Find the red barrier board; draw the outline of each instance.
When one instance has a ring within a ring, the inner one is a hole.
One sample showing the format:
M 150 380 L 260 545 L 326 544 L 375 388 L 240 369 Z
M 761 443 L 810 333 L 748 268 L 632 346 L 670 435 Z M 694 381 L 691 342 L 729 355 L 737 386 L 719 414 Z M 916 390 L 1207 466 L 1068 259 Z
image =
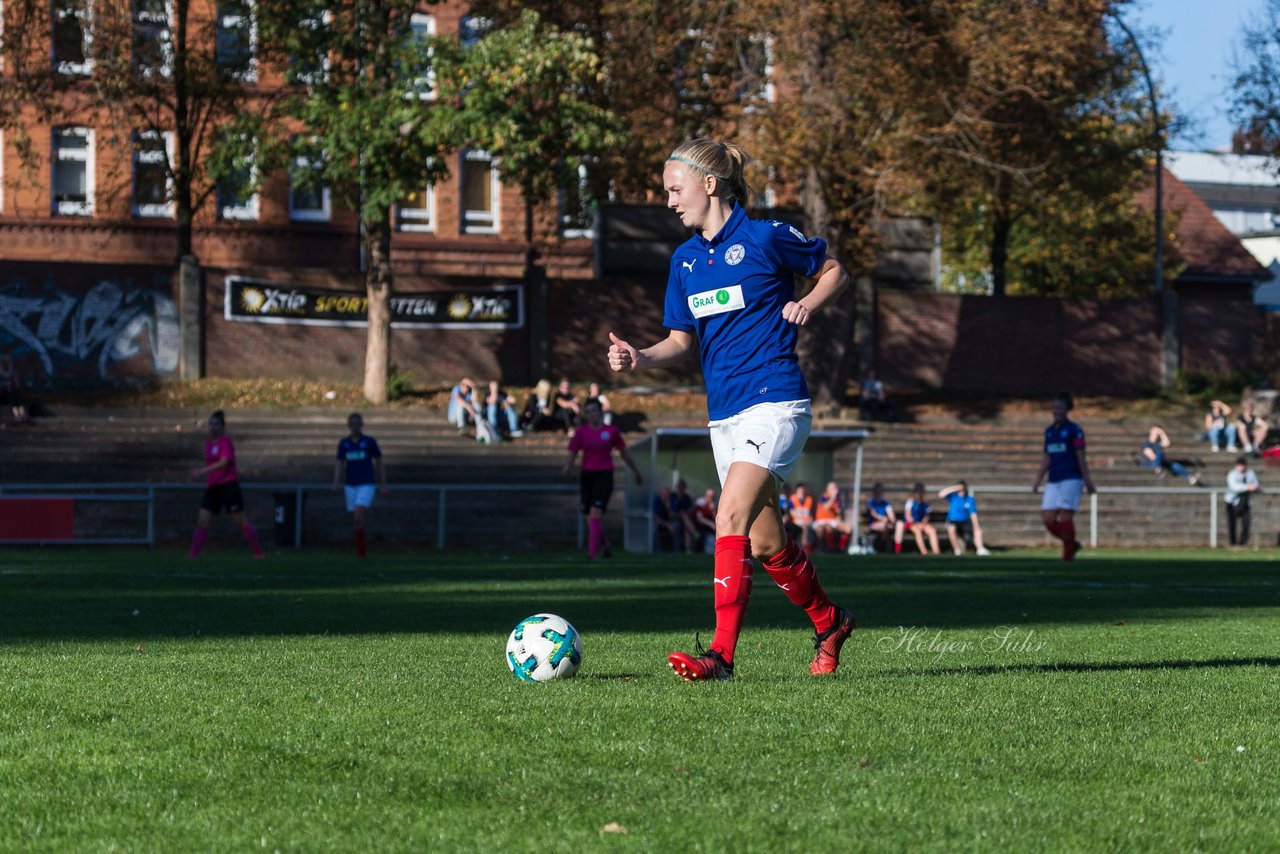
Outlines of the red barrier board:
M 42 540 L 50 541 L 74 539 L 74 500 L 70 498 L 0 498 L 0 542 Z

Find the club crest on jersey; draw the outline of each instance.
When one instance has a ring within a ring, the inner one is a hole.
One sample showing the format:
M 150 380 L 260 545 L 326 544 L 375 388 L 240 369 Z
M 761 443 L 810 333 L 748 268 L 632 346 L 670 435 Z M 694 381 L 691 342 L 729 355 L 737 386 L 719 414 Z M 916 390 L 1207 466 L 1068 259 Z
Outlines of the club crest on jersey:
M 736 265 L 740 263 L 745 256 L 745 250 L 742 244 L 738 243 L 731 246 L 726 249 L 724 255 L 725 260 L 728 265 Z
M 706 291 L 689 296 L 687 301 L 692 314 L 696 319 L 742 309 L 746 306 L 740 284 L 729 287 Z

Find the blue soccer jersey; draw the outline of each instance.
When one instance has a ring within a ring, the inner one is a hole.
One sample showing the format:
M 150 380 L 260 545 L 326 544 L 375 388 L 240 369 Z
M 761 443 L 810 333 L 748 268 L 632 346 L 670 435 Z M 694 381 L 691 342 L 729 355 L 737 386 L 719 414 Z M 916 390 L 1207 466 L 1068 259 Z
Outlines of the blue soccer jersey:
M 971 515 L 978 513 L 976 501 L 972 496 L 963 495 L 959 492 L 954 492 L 947 496 L 949 501 L 947 518 L 947 522 L 967 522 Z
M 338 445 L 337 459 L 346 461 L 346 484 L 352 487 L 375 483 L 375 474 L 373 460 L 381 457 L 381 452 L 376 440 L 369 436 L 361 436 L 360 441 L 353 441 L 347 436 L 341 439 Z
M 930 505 L 926 502 L 908 498 L 904 506 L 904 515 L 905 519 L 913 523 L 921 523 L 927 520 L 931 509 Z
M 889 509 L 891 505 L 889 500 L 883 498 L 877 499 L 873 497 L 866 500 L 866 506 L 871 513 L 875 516 L 887 518 Z
M 1044 450 L 1049 457 L 1048 482 L 1082 479 L 1083 475 L 1077 456 L 1077 449 L 1085 449 L 1085 435 L 1083 429 L 1077 424 L 1069 420 L 1064 420 L 1061 425 L 1053 424 L 1045 429 Z
M 726 419 L 758 403 L 808 400 L 809 392 L 796 357 L 797 327 L 782 318 L 782 307 L 795 298 L 794 275 L 817 276 L 824 264 L 828 245 L 820 238 L 806 238 L 799 230 L 783 222 L 751 220 L 737 204 L 728 220 L 711 241 L 696 233 L 673 253 L 665 301 L 664 326 L 697 335 L 711 421 Z

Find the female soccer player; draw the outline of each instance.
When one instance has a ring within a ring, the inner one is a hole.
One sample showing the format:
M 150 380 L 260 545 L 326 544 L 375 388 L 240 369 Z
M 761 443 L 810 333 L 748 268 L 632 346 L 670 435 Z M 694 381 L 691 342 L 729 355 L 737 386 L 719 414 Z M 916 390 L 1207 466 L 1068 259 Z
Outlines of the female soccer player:
M 747 156 L 741 147 L 701 138 L 677 146 L 662 171 L 668 205 L 694 233 L 672 256 L 663 320 L 668 337 L 640 350 L 611 332 L 608 359 L 612 371 L 624 372 L 673 364 L 699 347 L 707 393 L 713 453 L 722 487 L 717 513 L 713 584 L 716 630 L 708 651 L 670 653 L 668 663 L 685 680 L 725 679 L 732 675 L 737 644 L 751 591 L 753 556 L 761 560 L 772 579 L 812 620 L 816 633 L 812 674 L 832 673 L 838 667 L 840 648 L 856 626 L 852 615 L 829 600 L 808 557 L 785 532 L 777 491 L 794 467 L 812 426 L 809 393 L 795 354 L 797 329 L 846 290 L 849 277 L 821 239 L 808 239 L 797 229 L 782 222 L 749 220 L 744 209 L 750 191 L 742 175 Z M 815 286 L 801 299 L 795 299 L 794 275 L 816 278 Z
M 588 559 L 595 559 L 598 553 L 611 558 L 611 546 L 604 534 L 603 517 L 614 488 L 612 452 L 616 450 L 632 471 L 638 484 L 643 482 L 640 471 L 629 454 L 620 432 L 617 428 L 604 424 L 602 408 L 597 400 L 589 399 L 583 407 L 586 423 L 576 429 L 568 444 L 569 455 L 564 466 L 564 475 L 568 475 L 579 452 L 583 455 L 580 477 L 580 507 L 588 522 Z
M 338 442 L 332 489 L 336 493 L 341 487 L 345 495 L 347 511 L 353 514 L 355 548 L 357 556 L 363 558 L 368 554 L 365 527 L 365 516 L 374 499 L 375 489 L 385 497 L 388 493 L 385 470 L 379 445 L 373 437 L 363 434 L 363 421 L 360 413 L 351 413 L 347 420 L 349 434 Z
M 243 512 L 244 504 L 238 477 L 234 444 L 225 433 L 225 415 L 220 409 L 210 415 L 208 422 L 210 438 L 206 440 L 204 449 L 206 465 L 192 470 L 194 477 L 206 476 L 206 485 L 190 547 L 188 558 L 193 559 L 199 555 L 207 538 L 209 526 L 214 516 L 226 509 L 230 517 L 241 529 L 245 541 L 249 546 L 255 558 L 263 558 L 263 553 L 255 529 L 247 520 Z
M 1079 506 L 1082 489 L 1093 495 L 1096 490 L 1089 473 L 1085 451 L 1085 434 L 1081 427 L 1068 419 L 1067 415 L 1073 407 L 1073 397 L 1064 391 L 1056 395 L 1052 404 L 1053 423 L 1045 430 L 1042 462 L 1032 486 L 1032 493 L 1037 493 L 1047 473 L 1048 481 L 1042 502 L 1042 520 L 1047 530 L 1063 542 L 1062 560 L 1072 561 L 1083 545 L 1077 540 L 1073 517 Z
M 895 553 L 900 553 L 905 532 L 910 531 L 921 555 L 926 555 L 930 553 L 926 548 L 925 541 L 926 536 L 933 556 L 940 554 L 938 534 L 936 527 L 928 520 L 932 508 L 925 500 L 923 483 L 916 482 L 911 495 L 905 502 L 903 517 L 895 524 L 894 543 Z

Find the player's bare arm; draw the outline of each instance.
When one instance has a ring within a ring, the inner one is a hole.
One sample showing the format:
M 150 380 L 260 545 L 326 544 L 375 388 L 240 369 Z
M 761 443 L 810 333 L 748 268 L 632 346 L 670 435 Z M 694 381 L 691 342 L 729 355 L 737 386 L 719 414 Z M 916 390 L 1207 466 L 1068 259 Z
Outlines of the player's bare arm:
M 1042 455 L 1040 467 L 1036 477 L 1033 482 L 1032 487 L 1032 492 L 1038 492 L 1041 484 L 1047 474 L 1050 464 L 1050 458 L 1047 452 Z
M 811 316 L 820 311 L 841 295 L 847 289 L 850 279 L 842 265 L 828 254 L 818 276 L 814 288 L 800 300 L 789 302 L 782 309 L 783 319 L 798 326 L 806 325 Z
M 341 459 L 336 461 L 335 466 L 334 475 L 331 488 L 334 493 L 339 492 L 345 475 L 345 469 L 346 461 Z
M 615 372 L 630 372 L 638 370 L 660 367 L 682 360 L 694 349 L 694 338 L 692 334 L 681 330 L 671 330 L 667 338 L 647 348 L 637 349 L 611 332 L 609 334 L 611 342 L 608 352 L 609 366 Z
M 384 496 L 389 495 L 389 490 L 386 479 L 385 468 L 381 457 L 375 457 L 373 461 L 376 475 L 379 485 L 380 494 Z
M 1089 470 L 1087 462 L 1085 449 L 1078 447 L 1075 451 L 1086 490 L 1090 494 L 1096 494 L 1097 490 L 1092 480 Z

